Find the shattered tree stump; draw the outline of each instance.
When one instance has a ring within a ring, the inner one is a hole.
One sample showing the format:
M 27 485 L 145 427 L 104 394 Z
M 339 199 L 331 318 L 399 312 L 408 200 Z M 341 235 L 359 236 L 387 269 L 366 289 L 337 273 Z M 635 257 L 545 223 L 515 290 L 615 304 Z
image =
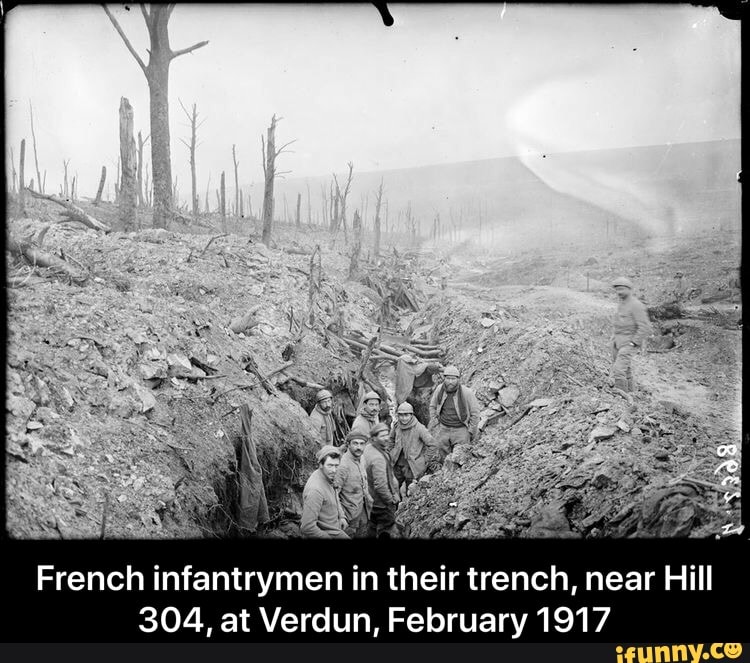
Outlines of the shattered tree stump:
M 63 207 L 66 211 L 61 213 L 64 218 L 57 222 L 78 222 L 90 228 L 106 233 L 111 232 L 111 228 L 88 214 L 81 208 L 75 205 L 69 201 L 52 194 L 42 194 L 34 191 L 26 187 L 25 191 L 35 198 L 44 199 L 54 202 Z

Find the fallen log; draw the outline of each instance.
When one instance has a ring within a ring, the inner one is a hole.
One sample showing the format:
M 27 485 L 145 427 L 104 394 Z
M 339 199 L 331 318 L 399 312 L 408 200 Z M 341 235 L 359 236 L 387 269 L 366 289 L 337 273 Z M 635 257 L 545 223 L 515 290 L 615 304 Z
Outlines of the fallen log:
M 65 217 L 65 221 L 72 222 L 78 222 L 91 228 L 106 233 L 111 232 L 111 228 L 89 215 L 82 209 L 69 201 L 52 194 L 43 194 L 27 188 L 26 191 L 36 198 L 45 199 L 54 202 L 63 207 L 67 211 L 60 213 Z
M 7 249 L 13 254 L 23 258 L 33 266 L 45 267 L 55 272 L 60 273 L 66 276 L 74 283 L 78 285 L 82 285 L 88 280 L 88 274 L 83 271 L 74 269 L 68 262 L 52 254 L 47 253 L 36 248 L 27 243 L 22 243 L 9 236 L 7 239 Z
M 443 357 L 445 354 L 445 350 L 433 350 L 427 351 L 421 350 L 413 346 L 405 346 L 406 350 L 422 358 L 430 358 L 435 359 Z
M 293 381 L 299 385 L 303 387 L 316 389 L 321 390 L 325 388 L 325 386 L 320 384 L 306 381 L 293 375 L 288 375 L 289 379 Z

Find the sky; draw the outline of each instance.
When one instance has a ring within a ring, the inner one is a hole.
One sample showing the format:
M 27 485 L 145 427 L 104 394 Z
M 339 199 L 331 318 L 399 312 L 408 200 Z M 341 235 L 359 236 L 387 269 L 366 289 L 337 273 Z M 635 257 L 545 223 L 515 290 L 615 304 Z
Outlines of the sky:
M 387 28 L 372 4 L 310 5 L 177 5 L 170 23 L 170 42 L 174 50 L 208 39 L 209 45 L 172 61 L 170 80 L 170 117 L 173 171 L 183 200 L 189 199 L 188 150 L 179 140 L 189 138 L 189 126 L 178 102 L 197 105 L 199 116 L 198 189 L 205 190 L 210 172 L 213 190 L 223 169 L 233 181 L 232 145 L 236 143 L 241 187 L 262 180 L 260 137 L 274 114 L 283 118 L 277 127 L 277 145 L 295 139 L 290 153 L 281 155 L 278 169 L 291 171 L 289 178 L 342 173 L 350 160 L 360 172 L 493 158 L 531 152 L 580 150 L 740 138 L 740 27 L 713 9 L 679 5 L 540 5 L 488 4 L 387 5 L 396 22 Z M 64 160 L 70 160 L 70 175 L 78 173 L 80 195 L 94 196 L 102 164 L 114 173 L 119 153 L 118 107 L 123 95 L 133 104 L 136 130 L 148 136 L 148 90 L 144 75 L 99 5 L 34 5 L 12 8 L 5 22 L 6 163 L 13 146 L 17 168 L 20 139 L 27 138 L 27 174 L 32 167 L 29 101 L 33 103 L 40 172 L 47 171 L 47 192 L 59 192 Z M 112 4 L 110 8 L 145 62 L 148 34 L 138 7 Z

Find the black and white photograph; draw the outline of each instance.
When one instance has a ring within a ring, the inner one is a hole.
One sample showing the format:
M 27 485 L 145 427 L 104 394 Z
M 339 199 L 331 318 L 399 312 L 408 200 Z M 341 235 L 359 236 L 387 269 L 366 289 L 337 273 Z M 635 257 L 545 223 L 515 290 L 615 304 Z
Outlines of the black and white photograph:
M 681 4 L 498 4 L 21 4 L 5 17 L 6 355 L 5 530 L 10 539 L 163 540 L 286 539 L 291 548 L 307 539 L 717 539 L 741 533 L 742 351 L 741 254 L 740 23 L 716 7 Z

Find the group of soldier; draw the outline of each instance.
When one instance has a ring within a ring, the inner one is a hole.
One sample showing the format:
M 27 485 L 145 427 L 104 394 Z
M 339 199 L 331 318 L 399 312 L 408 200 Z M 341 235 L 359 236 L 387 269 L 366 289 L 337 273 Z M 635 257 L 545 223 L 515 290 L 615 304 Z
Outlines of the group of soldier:
M 322 446 L 317 453 L 318 469 L 311 474 L 303 493 L 302 536 L 317 538 L 353 538 L 372 537 L 389 538 L 397 536 L 396 513 L 398 504 L 407 493 L 410 484 L 440 466 L 456 445 L 469 443 L 476 436 L 479 419 L 479 405 L 473 391 L 460 383 L 460 372 L 454 365 L 443 370 L 443 381 L 434 389 L 429 406 L 429 421 L 427 426 L 418 420 L 410 403 L 404 401 L 396 408 L 396 419 L 390 427 L 380 419 L 381 398 L 374 390 L 366 393 L 343 446 L 334 445 L 333 396 L 325 389 L 318 392 L 316 406 L 310 414 L 310 419 Z
M 396 513 L 398 504 L 407 493 L 410 484 L 440 466 L 456 445 L 469 444 L 476 438 L 480 410 L 476 396 L 471 389 L 461 384 L 459 371 L 454 365 L 444 368 L 442 382 L 435 387 L 430 400 L 428 426 L 419 421 L 410 402 L 401 402 L 396 409 L 396 419 L 390 427 L 381 418 L 381 397 L 374 390 L 365 394 L 360 408 L 343 445 L 335 446 L 336 428 L 332 412 L 333 396 L 327 389 L 319 390 L 310 419 L 321 445 L 317 455 L 318 468 L 312 473 L 304 488 L 301 536 L 315 538 L 355 538 L 370 537 L 389 538 L 397 536 Z M 618 277 L 612 284 L 619 300 L 613 323 L 610 385 L 625 392 L 634 390 L 631 364 L 634 356 L 642 348 L 649 330 L 648 315 L 644 305 L 632 295 L 633 284 L 627 279 Z

